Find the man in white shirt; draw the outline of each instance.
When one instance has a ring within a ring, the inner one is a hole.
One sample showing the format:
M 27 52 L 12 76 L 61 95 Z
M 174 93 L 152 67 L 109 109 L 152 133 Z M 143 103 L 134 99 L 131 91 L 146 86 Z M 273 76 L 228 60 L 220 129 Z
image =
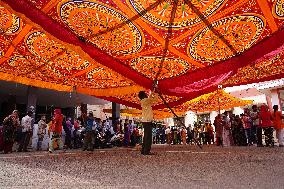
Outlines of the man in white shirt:
M 153 117 L 153 113 L 152 106 L 156 99 L 153 93 L 148 97 L 148 96 L 145 91 L 140 91 L 138 95 L 141 101 L 142 113 L 142 122 L 144 129 L 144 134 L 141 152 L 141 154 L 146 155 L 150 155 L 152 140 L 152 131 L 153 123 L 152 125 Z
M 18 150 L 20 152 L 22 151 L 27 152 L 27 147 L 29 143 L 30 139 L 30 138 L 32 135 L 32 127 L 33 119 L 32 117 L 33 113 L 32 111 L 28 111 L 27 115 L 26 116 L 22 118 L 21 124 L 22 130 L 21 142 Z
M 170 127 L 166 127 L 168 128 L 165 130 L 166 138 L 166 140 L 167 144 L 171 144 L 171 139 L 170 141 L 171 136 L 169 135 L 171 135 L 171 131 Z

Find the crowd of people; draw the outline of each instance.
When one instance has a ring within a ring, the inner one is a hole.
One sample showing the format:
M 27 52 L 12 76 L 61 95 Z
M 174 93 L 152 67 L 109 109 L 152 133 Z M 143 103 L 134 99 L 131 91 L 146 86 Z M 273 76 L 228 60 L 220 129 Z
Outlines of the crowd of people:
M 162 123 L 158 124 L 154 124 L 151 135 L 153 144 L 183 145 L 199 143 L 205 145 L 215 144 L 218 146 L 245 146 L 256 145 L 260 147 L 264 146 L 274 146 L 273 130 L 275 130 L 280 148 L 284 146 L 284 126 L 282 121 L 283 117 L 282 112 L 278 110 L 278 106 L 273 106 L 273 112 L 270 111 L 267 105 L 263 105 L 259 107 L 255 105 L 250 109 L 245 109 L 243 114 L 239 115 L 235 115 L 229 112 L 217 115 L 212 125 L 210 121 L 207 121 L 203 124 L 200 122 L 185 127 L 184 125 L 167 126 Z M 36 149 L 41 150 L 44 137 L 47 133 L 50 139 L 48 150 L 51 154 L 56 148 L 61 149 L 82 148 L 82 150 L 93 150 L 99 143 L 98 138 L 103 136 L 105 141 L 109 141 L 114 135 L 121 136 L 120 146 L 133 147 L 143 142 L 144 131 L 142 123 L 127 119 L 118 121 L 111 122 L 109 119 L 103 120 L 94 117 L 92 111 L 87 115 L 82 114 L 78 119 L 67 118 L 62 114 L 60 109 L 55 109 L 53 117 L 48 122 L 46 116 L 42 116 L 38 123 L 36 134 L 38 139 Z M 16 109 L 12 114 L 6 117 L 3 122 L 2 139 L 4 153 L 12 152 L 13 145 L 16 143 L 18 152 L 27 151 L 34 131 L 33 126 L 34 125 L 33 112 L 29 110 L 20 122 L 19 113 Z M 85 136 L 79 136 L 78 131 L 82 130 Z M 62 138 L 63 130 L 65 134 L 64 145 Z M 263 144 L 263 135 L 264 133 L 265 139 Z
M 171 145 L 180 144 L 197 144 L 197 143 L 205 145 L 215 144 L 218 146 L 248 146 L 255 145 L 259 147 L 268 146 L 275 146 L 275 140 L 273 136 L 273 132 L 276 131 L 276 137 L 280 147 L 284 147 L 284 131 L 283 116 L 277 105 L 273 106 L 273 112 L 270 111 L 267 105 L 262 105 L 258 107 L 254 104 L 251 109 L 248 108 L 244 109 L 244 113 L 239 116 L 227 111 L 222 114 L 218 114 L 215 118 L 213 126 L 209 120 L 204 123 L 200 122 L 195 122 L 192 126 L 188 124 L 188 127 L 176 125 L 171 127 L 159 126 L 161 127 L 153 127 L 152 132 L 152 140 L 154 144 L 173 144 Z
M 17 152 L 27 152 L 30 145 L 32 136 L 37 136 L 37 143 L 36 150 L 41 150 L 43 141 L 45 136 L 48 135 L 49 140 L 48 149 L 51 154 L 55 149 L 74 149 L 81 148 L 84 150 L 94 150 L 95 147 L 101 147 L 99 143 L 101 138 L 106 141 L 109 141 L 114 135 L 119 136 L 119 142 L 118 146 L 134 147 L 137 143 L 141 144 L 142 140 L 143 131 L 141 123 L 134 123 L 134 121 L 126 119 L 124 122 L 120 121 L 116 121 L 112 124 L 109 119 L 103 120 L 94 117 L 92 111 L 87 115 L 83 114 L 78 118 L 73 119 L 69 117 L 67 118 L 62 114 L 60 109 L 55 109 L 53 117 L 47 121 L 46 116 L 42 116 L 38 122 L 35 130 L 34 127 L 35 124 L 32 111 L 28 111 L 27 115 L 20 120 L 18 111 L 14 110 L 11 114 L 4 119 L 0 134 L 0 145 L 6 154 L 12 152 L 13 146 L 17 146 Z
M 255 105 L 253 105 L 251 110 L 249 109 L 245 109 L 243 114 L 239 115 L 235 115 L 231 113 L 226 112 L 222 115 L 220 114 L 215 118 L 214 123 L 216 135 L 216 141 L 217 145 L 228 146 L 234 145 L 241 146 L 247 146 L 256 145 L 259 147 L 263 147 L 263 133 L 265 138 L 265 146 L 269 146 L 273 147 L 275 142 L 274 141 L 273 132 L 275 129 L 277 139 L 280 147 L 284 147 L 284 143 L 283 139 L 284 135 L 283 130 L 284 126 L 282 121 L 283 117 L 282 113 L 279 109 L 277 105 L 273 106 L 273 110 L 271 113 L 267 105 L 263 105 L 259 108 Z

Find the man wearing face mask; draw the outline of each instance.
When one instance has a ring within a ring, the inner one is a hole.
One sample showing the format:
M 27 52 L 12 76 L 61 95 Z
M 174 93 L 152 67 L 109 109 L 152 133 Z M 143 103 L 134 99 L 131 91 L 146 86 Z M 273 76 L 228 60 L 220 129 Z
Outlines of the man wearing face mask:
M 45 116 L 41 116 L 41 120 L 38 123 L 38 140 L 37 147 L 37 151 L 41 150 L 42 142 L 46 133 L 47 124 L 46 123 L 46 118 Z

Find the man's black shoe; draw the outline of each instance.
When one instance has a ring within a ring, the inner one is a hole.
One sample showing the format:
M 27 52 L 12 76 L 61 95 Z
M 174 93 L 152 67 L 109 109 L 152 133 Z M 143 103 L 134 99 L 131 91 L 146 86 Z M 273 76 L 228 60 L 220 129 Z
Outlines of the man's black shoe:
M 143 155 L 157 155 L 157 153 L 150 152 L 148 153 L 140 153 Z

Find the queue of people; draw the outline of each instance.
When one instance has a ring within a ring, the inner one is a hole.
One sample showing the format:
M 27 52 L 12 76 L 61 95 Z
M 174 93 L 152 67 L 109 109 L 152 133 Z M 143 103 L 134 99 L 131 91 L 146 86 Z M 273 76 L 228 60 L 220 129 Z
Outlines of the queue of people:
M 209 120 L 202 124 L 200 122 L 186 127 L 177 125 L 168 127 L 163 124 L 153 126 L 151 135 L 153 144 L 164 144 L 175 145 L 182 144 L 182 145 L 199 143 L 205 145 L 215 144 L 218 146 L 248 146 L 255 145 L 259 147 L 266 146 L 274 146 L 275 141 L 273 135 L 275 129 L 279 147 L 284 147 L 284 128 L 282 112 L 278 110 L 278 106 L 273 106 L 273 112 L 270 111 L 267 105 L 263 105 L 258 108 L 255 104 L 251 109 L 245 109 L 243 114 L 239 115 L 235 115 L 229 112 L 217 115 L 212 126 Z M 95 147 L 101 147 L 102 140 L 106 141 L 110 141 L 115 137 L 117 146 L 134 147 L 139 144 L 143 143 L 144 130 L 141 123 L 126 119 L 123 124 L 122 120 L 111 123 L 108 119 L 102 120 L 94 117 L 92 111 L 86 116 L 82 115 L 80 118 L 76 119 L 67 118 L 62 114 L 60 109 L 55 109 L 53 117 L 48 123 L 45 115 L 38 122 L 36 150 L 42 150 L 42 144 L 46 133 L 50 139 L 48 149 L 51 154 L 56 149 L 73 149 L 82 148 L 82 150 L 94 150 Z M 13 145 L 16 144 L 18 152 L 27 152 L 33 133 L 33 112 L 29 110 L 20 122 L 19 113 L 16 109 L 8 116 L 3 120 L 2 139 L 2 143 L 4 153 L 12 153 Z M 65 138 L 63 145 L 62 134 L 64 130 Z

